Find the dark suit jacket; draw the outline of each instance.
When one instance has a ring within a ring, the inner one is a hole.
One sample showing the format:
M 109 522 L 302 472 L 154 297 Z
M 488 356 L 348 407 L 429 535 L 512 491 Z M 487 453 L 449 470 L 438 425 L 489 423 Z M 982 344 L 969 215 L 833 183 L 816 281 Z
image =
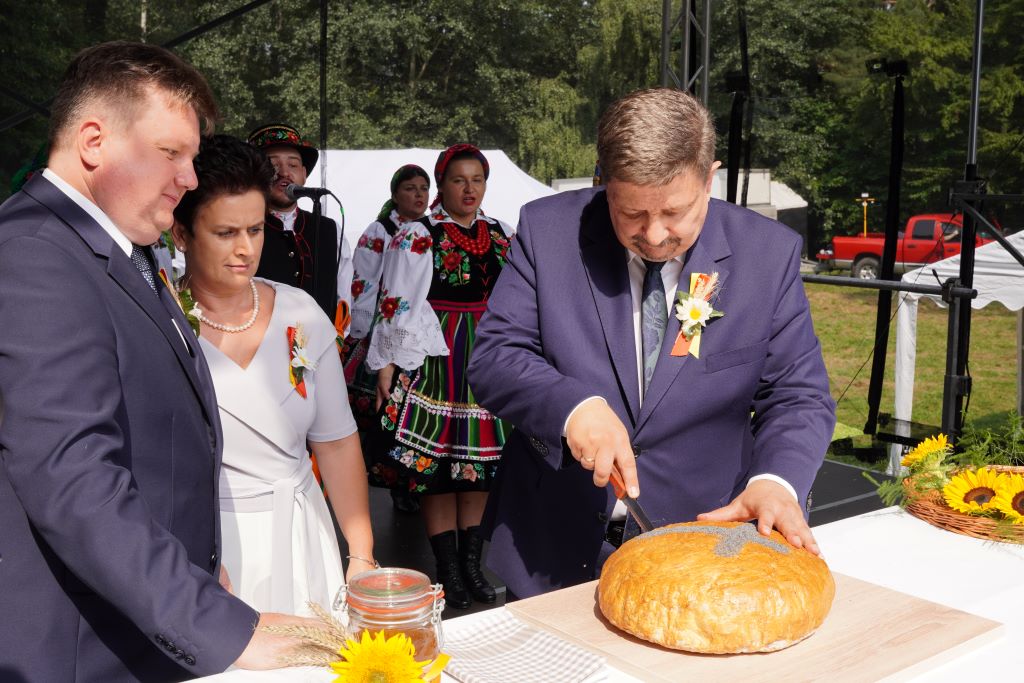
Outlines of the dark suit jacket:
M 639 471 L 641 501 L 656 525 L 693 520 L 697 514 L 728 503 L 755 474 L 772 473 L 788 481 L 805 501 L 835 426 L 834 404 L 799 274 L 800 238 L 786 227 L 745 209 L 712 199 L 700 237 L 690 251 L 680 279 L 679 291 L 688 291 L 691 272 L 720 273 L 720 294 L 713 306 L 725 316 L 711 321 L 702 333 L 700 358 L 669 355 L 680 323 L 670 316 L 661 354 L 646 398 L 640 403 L 626 254 L 613 232 L 603 189 L 587 189 L 536 200 L 523 208 L 516 240 L 481 321 L 468 376 L 478 402 L 517 427 L 505 446 L 499 474 L 489 498 L 484 524 L 492 532 L 488 564 L 518 596 L 528 596 L 592 579 L 611 548 L 602 540 L 615 497 L 593 486 L 591 473 L 580 468 L 563 447 L 562 430 L 570 411 L 588 396 L 602 395 L 630 432 Z
M 164 286 L 155 295 L 128 257 L 93 219 L 40 175 L 0 207 L 0 513 L 0 672 L 3 681 L 69 682 L 73 681 L 178 680 L 224 671 L 250 640 L 258 614 L 219 587 L 218 477 L 221 447 L 218 413 L 209 373 L 194 336 L 189 342 L 196 356 L 192 358 L 171 318 L 186 336 L 193 333 Z

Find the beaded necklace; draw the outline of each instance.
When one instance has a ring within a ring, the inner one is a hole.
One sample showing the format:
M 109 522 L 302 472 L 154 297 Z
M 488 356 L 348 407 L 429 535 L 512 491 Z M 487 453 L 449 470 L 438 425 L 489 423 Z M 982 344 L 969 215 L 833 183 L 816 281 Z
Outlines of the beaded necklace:
M 491 241 L 489 226 L 483 219 L 478 219 L 474 224 L 477 232 L 475 237 L 467 236 L 454 221 L 444 221 L 442 226 L 449 238 L 462 250 L 474 256 L 482 256 L 490 249 Z

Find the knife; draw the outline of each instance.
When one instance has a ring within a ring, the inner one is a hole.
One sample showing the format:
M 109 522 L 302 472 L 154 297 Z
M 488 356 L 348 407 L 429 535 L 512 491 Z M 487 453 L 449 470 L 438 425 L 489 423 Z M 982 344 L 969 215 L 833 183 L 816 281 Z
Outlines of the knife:
M 648 532 L 653 530 L 654 526 L 649 518 L 636 498 L 629 497 L 626 493 L 626 488 L 621 475 L 617 468 L 613 465 L 609 480 L 613 488 L 616 498 L 622 501 L 639 526 L 642 532 Z

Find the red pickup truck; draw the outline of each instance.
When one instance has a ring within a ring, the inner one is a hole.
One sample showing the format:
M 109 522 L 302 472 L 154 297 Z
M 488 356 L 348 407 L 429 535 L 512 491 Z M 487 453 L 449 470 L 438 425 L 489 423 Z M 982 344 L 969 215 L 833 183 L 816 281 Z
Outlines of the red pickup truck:
M 908 221 L 904 230 L 899 233 L 895 265 L 895 274 L 901 274 L 907 271 L 960 253 L 961 248 L 962 214 L 923 214 L 912 216 Z M 819 271 L 849 268 L 853 277 L 864 279 L 875 279 L 880 276 L 884 237 L 882 233 L 869 233 L 865 235 L 833 237 L 832 249 L 822 249 L 817 255 Z M 980 246 L 991 241 L 980 230 L 975 243 Z

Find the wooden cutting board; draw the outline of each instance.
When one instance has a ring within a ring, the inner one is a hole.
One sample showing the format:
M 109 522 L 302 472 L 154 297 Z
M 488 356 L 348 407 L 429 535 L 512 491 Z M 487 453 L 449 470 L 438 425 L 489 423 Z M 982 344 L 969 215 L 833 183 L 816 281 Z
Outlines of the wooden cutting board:
M 610 665 L 644 681 L 763 682 L 767 683 L 813 681 L 862 683 L 866 681 L 903 681 L 1000 637 L 1003 626 L 999 623 L 836 573 L 836 594 L 830 614 L 816 633 L 792 647 L 773 653 L 738 655 L 700 655 L 671 650 L 639 640 L 613 627 L 600 613 L 596 599 L 597 581 L 509 604 L 507 608 L 520 619 L 605 657 Z

